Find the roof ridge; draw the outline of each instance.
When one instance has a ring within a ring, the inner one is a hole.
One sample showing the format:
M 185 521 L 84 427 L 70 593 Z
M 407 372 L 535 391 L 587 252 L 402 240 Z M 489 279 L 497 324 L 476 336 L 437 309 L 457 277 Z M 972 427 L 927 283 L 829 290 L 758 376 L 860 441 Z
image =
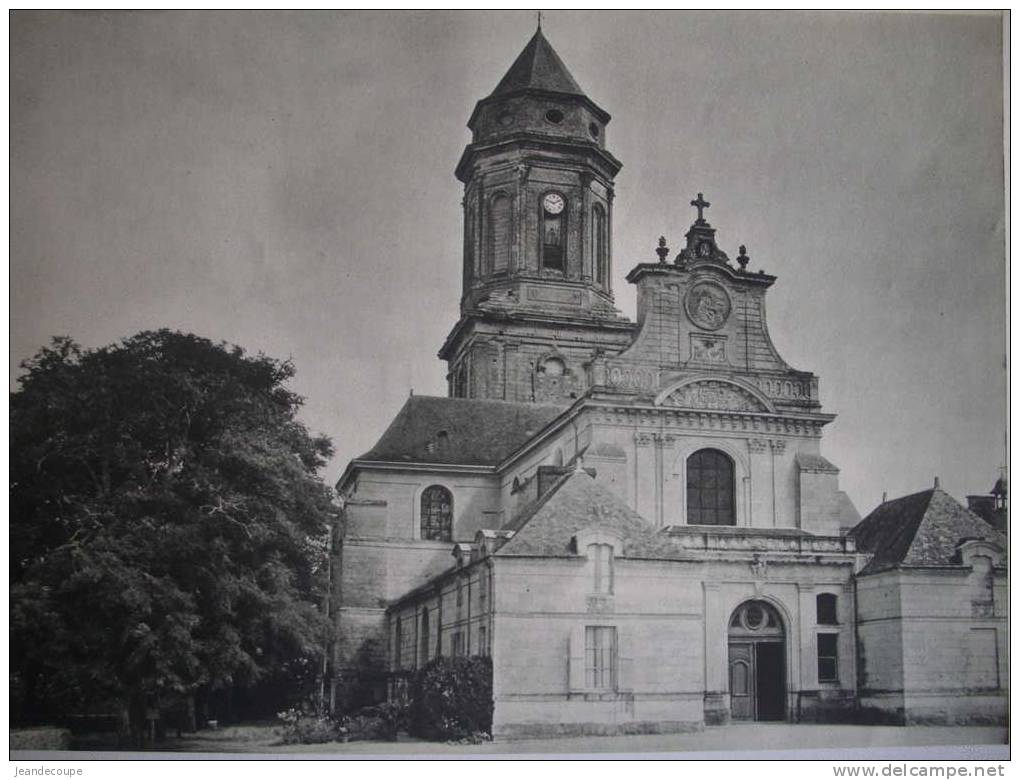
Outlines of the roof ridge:
M 566 408 L 559 404 L 540 403 L 524 401 L 513 401 L 506 399 L 480 398 L 465 398 L 448 396 L 416 394 L 407 398 L 407 403 L 413 402 L 414 399 L 421 399 L 441 401 L 482 403 L 533 408 L 538 407 L 561 408 Z

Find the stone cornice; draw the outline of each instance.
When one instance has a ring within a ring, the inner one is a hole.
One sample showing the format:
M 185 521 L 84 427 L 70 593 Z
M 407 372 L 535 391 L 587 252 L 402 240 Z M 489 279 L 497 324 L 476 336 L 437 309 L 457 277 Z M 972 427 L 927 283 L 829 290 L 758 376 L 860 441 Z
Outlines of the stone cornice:
M 816 437 L 820 436 L 822 427 L 835 419 L 836 415 L 820 413 L 781 413 L 693 410 L 656 406 L 650 403 L 620 403 L 612 399 L 595 397 L 586 399 L 588 408 L 592 410 L 595 421 L 610 424 L 636 425 L 660 431 L 665 426 L 679 430 L 695 429 L 747 433 L 806 435 Z
M 466 464 L 452 464 L 396 461 L 379 461 L 360 459 L 355 459 L 350 461 L 335 485 L 337 491 L 341 492 L 349 481 L 356 471 L 369 469 L 381 471 L 412 471 L 436 473 L 491 475 L 497 474 L 497 467 Z
M 526 131 L 522 131 L 492 142 L 478 144 L 472 143 L 466 146 L 455 170 L 456 177 L 462 182 L 467 182 L 471 178 L 468 170 L 477 155 L 497 153 L 505 151 L 523 151 L 550 152 L 564 154 L 574 154 L 587 157 L 605 166 L 610 179 L 622 168 L 622 163 L 607 151 L 590 142 L 573 141 L 555 136 L 548 136 Z
M 705 263 L 689 266 L 679 266 L 669 263 L 639 263 L 626 275 L 626 282 L 635 283 L 644 275 L 685 276 L 695 272 L 705 271 L 718 273 L 734 281 L 747 283 L 768 288 L 776 281 L 777 277 L 773 275 L 736 270 L 728 266 L 710 263 Z
M 515 311 L 499 312 L 476 310 L 470 310 L 463 314 L 447 336 L 438 353 L 440 360 L 448 360 L 456 344 L 472 323 L 479 321 L 497 323 L 511 323 L 525 325 L 535 325 L 586 330 L 616 331 L 622 334 L 631 334 L 637 326 L 628 319 L 601 319 L 554 315 L 531 311 Z

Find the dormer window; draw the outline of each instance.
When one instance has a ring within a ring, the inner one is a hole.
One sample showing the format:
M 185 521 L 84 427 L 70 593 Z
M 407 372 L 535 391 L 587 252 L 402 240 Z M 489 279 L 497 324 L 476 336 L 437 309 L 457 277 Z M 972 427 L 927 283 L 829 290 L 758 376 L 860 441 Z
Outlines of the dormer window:
M 593 594 L 612 594 L 614 585 L 613 568 L 613 549 L 611 545 L 602 543 L 588 545 L 587 552 L 593 575 Z

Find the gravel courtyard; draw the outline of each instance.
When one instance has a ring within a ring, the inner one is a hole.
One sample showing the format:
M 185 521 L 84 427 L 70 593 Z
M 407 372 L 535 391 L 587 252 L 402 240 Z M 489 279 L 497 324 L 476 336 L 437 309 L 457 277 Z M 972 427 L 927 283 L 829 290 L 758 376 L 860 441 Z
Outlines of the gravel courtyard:
M 280 745 L 277 730 L 266 728 L 260 733 L 248 728 L 241 739 L 228 733 L 205 732 L 170 743 L 158 751 L 145 752 L 145 757 L 176 758 L 224 758 L 231 754 L 247 758 L 388 758 L 477 758 L 599 755 L 603 757 L 625 754 L 633 757 L 664 758 L 803 758 L 863 760 L 872 759 L 950 759 L 1001 760 L 1009 757 L 1008 729 L 996 727 L 918 727 L 776 724 L 713 726 L 699 733 L 504 741 L 474 745 L 431 743 L 405 737 L 396 742 L 358 742 L 315 745 Z M 68 758 L 127 758 L 126 753 L 83 751 L 58 754 Z

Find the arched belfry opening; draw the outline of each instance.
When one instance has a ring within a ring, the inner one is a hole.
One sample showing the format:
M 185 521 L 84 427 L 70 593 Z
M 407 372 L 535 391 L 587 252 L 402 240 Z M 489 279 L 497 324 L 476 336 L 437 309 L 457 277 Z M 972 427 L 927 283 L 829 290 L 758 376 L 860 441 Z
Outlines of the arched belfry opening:
M 740 605 L 730 616 L 728 632 L 728 668 L 731 716 L 733 720 L 777 721 L 786 719 L 786 671 L 785 655 L 786 633 L 782 619 L 775 607 L 765 601 L 751 600 Z

